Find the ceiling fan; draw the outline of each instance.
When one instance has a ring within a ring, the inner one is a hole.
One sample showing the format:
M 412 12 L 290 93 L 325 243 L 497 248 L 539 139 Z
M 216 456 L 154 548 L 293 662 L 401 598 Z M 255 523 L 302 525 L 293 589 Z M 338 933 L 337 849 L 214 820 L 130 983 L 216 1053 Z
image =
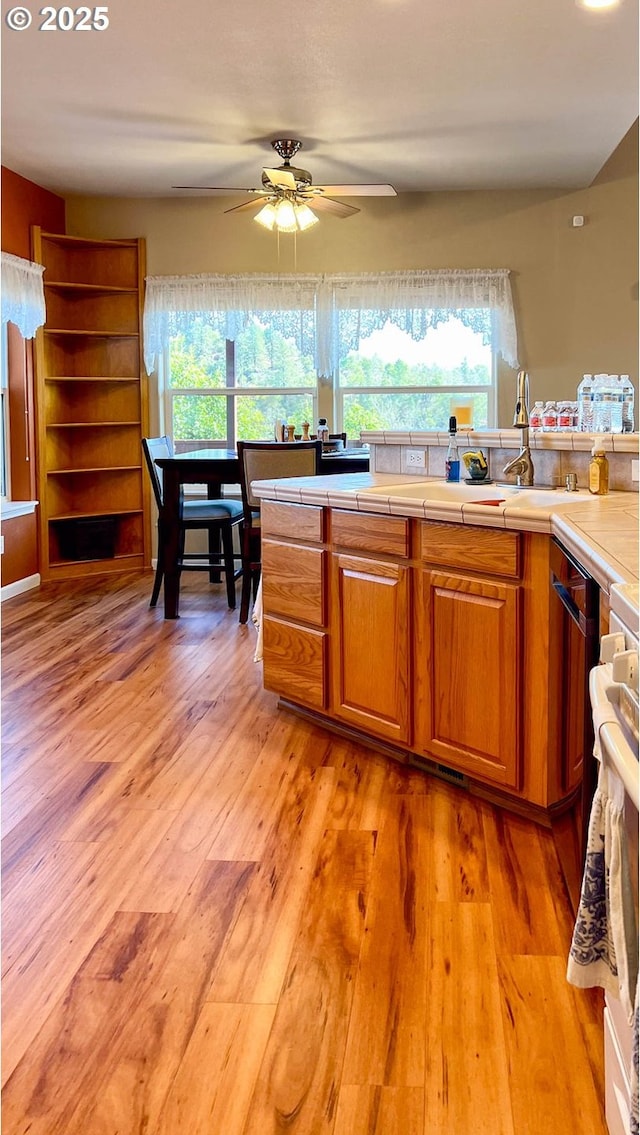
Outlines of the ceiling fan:
M 275 139 L 270 144 L 284 163 L 279 166 L 262 168 L 262 188 L 246 188 L 211 186 L 174 186 L 175 189 L 205 190 L 216 194 L 250 193 L 255 198 L 226 210 L 227 214 L 263 206 L 254 219 L 267 228 L 287 232 L 301 231 L 312 226 L 318 220 L 313 210 L 324 211 L 342 219 L 352 216 L 361 210 L 332 198 L 348 196 L 396 196 L 396 190 L 389 184 L 362 184 L 314 185 L 310 171 L 290 165 L 291 161 L 302 147 L 301 141 L 294 139 Z

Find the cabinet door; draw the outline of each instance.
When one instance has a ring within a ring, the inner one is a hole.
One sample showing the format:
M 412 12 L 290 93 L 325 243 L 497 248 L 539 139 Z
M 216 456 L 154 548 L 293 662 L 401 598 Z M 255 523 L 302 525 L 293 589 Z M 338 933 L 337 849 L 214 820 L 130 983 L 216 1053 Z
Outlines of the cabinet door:
M 398 743 L 409 743 L 410 612 L 409 569 L 403 565 L 344 555 L 334 555 L 332 571 L 332 624 L 331 628 L 333 711 L 335 716 L 371 733 Z
M 520 774 L 520 694 L 519 589 L 517 585 L 427 570 L 418 573 L 418 629 L 416 659 L 416 750 L 454 768 L 504 786 L 518 787 Z

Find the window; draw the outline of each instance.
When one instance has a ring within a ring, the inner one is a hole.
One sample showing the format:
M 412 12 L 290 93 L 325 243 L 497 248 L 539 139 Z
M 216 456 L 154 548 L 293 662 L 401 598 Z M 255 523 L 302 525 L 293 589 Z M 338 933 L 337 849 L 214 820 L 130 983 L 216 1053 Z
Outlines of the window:
M 312 355 L 302 355 L 298 346 L 271 323 L 253 318 L 235 340 L 224 339 L 222 334 L 203 319 L 194 318 L 188 329 L 171 337 L 169 345 L 169 380 L 167 385 L 166 424 L 175 442 L 189 443 L 189 448 L 210 447 L 234 448 L 237 440 L 273 438 L 276 420 L 296 423 L 299 431 L 303 421 L 314 422 L 316 415 L 316 377 Z
M 45 302 L 43 282 L 43 266 L 3 251 L 0 255 L 2 272 L 2 330 L 0 388 L 0 497 L 4 503 L 10 497 L 9 410 L 9 379 L 8 322 L 12 322 L 25 340 L 33 338 L 37 329 L 45 323 Z
M 2 328 L 0 380 L 0 499 L 3 503 L 10 497 L 9 460 L 9 431 L 8 427 L 9 417 L 8 373 L 8 332 L 7 323 L 3 323 Z
M 517 368 L 517 337 L 508 269 L 453 269 L 357 275 L 148 277 L 145 304 L 145 362 L 150 375 L 161 358 L 165 360 L 165 427 L 177 444 L 234 446 L 237 439 L 271 437 L 275 420 L 291 421 L 300 430 L 304 420 L 314 423 L 319 413 L 328 417 L 332 428 L 354 438 L 364 429 L 446 429 L 455 399 L 472 398 L 475 427 L 494 425 L 496 360 L 499 353 L 511 367 Z
M 474 428 L 488 427 L 495 423 L 495 352 L 492 342 L 490 313 L 471 310 L 463 312 L 451 312 L 417 341 L 389 321 L 380 329 L 361 339 L 359 347 L 348 351 L 340 360 L 337 389 L 340 426 L 350 436 L 356 436 L 364 429 L 444 430 L 461 394 L 472 400 Z

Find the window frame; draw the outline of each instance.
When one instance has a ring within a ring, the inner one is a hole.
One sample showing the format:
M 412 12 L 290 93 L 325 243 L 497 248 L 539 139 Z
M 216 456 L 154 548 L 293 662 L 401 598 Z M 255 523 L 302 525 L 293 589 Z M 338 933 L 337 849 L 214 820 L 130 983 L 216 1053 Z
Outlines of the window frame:
M 0 506 L 4 507 L 11 502 L 11 447 L 10 436 L 9 371 L 8 322 L 2 321 L 2 339 L 0 345 Z
M 165 347 L 158 367 L 159 409 L 161 427 L 182 450 L 198 447 L 198 441 L 175 440 L 173 405 L 174 397 L 185 396 L 227 398 L 228 404 L 225 413 L 227 428 L 227 440 L 206 439 L 208 449 L 234 449 L 236 445 L 234 403 L 236 398 L 268 396 L 282 397 L 283 392 L 293 395 L 310 396 L 312 401 L 312 422 L 316 422 L 319 414 L 324 413 L 332 423 L 332 429 L 339 433 L 344 429 L 344 396 L 353 393 L 395 395 L 419 394 L 472 395 L 478 393 L 487 395 L 487 429 L 495 428 L 497 419 L 498 395 L 498 356 L 496 316 L 491 312 L 490 380 L 488 384 L 463 385 L 459 384 L 442 385 L 362 386 L 343 386 L 340 382 L 340 368 L 338 364 L 331 378 L 317 375 L 315 387 L 303 386 L 295 387 L 237 386 L 235 382 L 235 341 L 226 339 L 226 371 L 227 385 L 223 387 L 171 387 L 170 341 Z M 458 309 L 450 308 L 453 315 Z
M 172 387 L 171 382 L 170 343 L 163 354 L 161 370 L 163 381 L 159 383 L 161 406 L 164 412 L 161 416 L 161 421 L 164 431 L 175 440 L 173 424 L 173 402 L 176 397 L 186 396 L 225 398 L 228 403 L 225 413 L 225 418 L 227 425 L 227 440 L 208 439 L 207 446 L 213 449 L 235 449 L 237 440 L 235 425 L 236 421 L 233 404 L 237 398 L 263 396 L 282 397 L 283 393 L 290 395 L 310 396 L 312 401 L 312 421 L 316 421 L 318 413 L 318 383 L 317 378 L 315 388 L 308 386 L 292 387 L 240 386 L 235 385 L 235 341 L 226 339 L 226 371 L 227 385 L 223 387 Z M 180 448 L 197 448 L 195 441 L 192 447 L 190 441 L 179 439 Z

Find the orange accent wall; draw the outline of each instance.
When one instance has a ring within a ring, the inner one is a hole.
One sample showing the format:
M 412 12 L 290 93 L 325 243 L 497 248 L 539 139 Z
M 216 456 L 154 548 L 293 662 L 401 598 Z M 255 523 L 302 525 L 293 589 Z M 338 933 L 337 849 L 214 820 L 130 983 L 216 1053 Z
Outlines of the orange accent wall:
M 1 244 L 2 250 L 27 259 L 31 259 L 31 242 L 30 231 L 31 225 L 40 225 L 48 232 L 65 233 L 65 202 L 61 197 L 2 166 L 1 191 L 2 195 Z
M 35 464 L 36 460 L 34 419 L 33 342 L 23 340 L 15 328 L 9 324 L 9 393 L 11 492 L 14 500 L 31 500 L 35 492 Z M 39 225 L 49 232 L 65 233 L 65 202 L 61 197 L 2 166 L 1 190 L 2 194 L 1 250 L 31 260 L 31 225 Z M 38 558 L 37 515 L 33 513 L 23 517 L 11 518 L 2 521 L 1 530 L 5 540 L 5 550 L 2 556 L 2 584 L 6 585 L 39 572 Z

